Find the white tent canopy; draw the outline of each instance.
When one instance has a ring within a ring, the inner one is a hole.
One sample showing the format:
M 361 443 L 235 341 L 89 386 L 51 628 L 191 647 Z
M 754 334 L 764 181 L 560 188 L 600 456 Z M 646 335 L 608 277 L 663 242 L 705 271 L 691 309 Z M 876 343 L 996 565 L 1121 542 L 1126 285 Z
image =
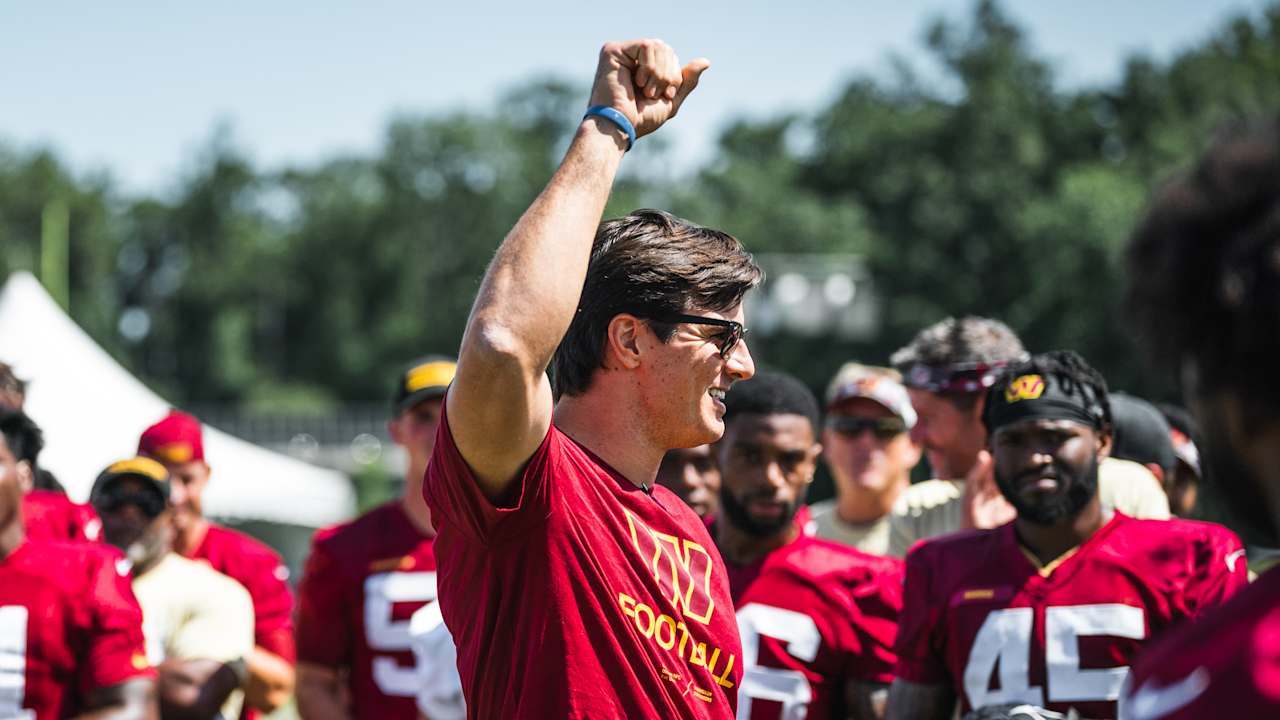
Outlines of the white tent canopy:
M 170 405 L 126 371 L 69 318 L 32 275 L 22 272 L 11 275 L 0 294 L 0 360 L 13 366 L 17 375 L 29 382 L 25 411 L 41 426 L 47 443 L 40 464 L 55 474 L 73 499 L 86 501 L 95 476 L 111 462 L 133 455 L 141 432 L 168 412 Z M 203 500 L 206 515 L 316 527 L 350 518 L 355 508 L 354 493 L 344 474 L 314 466 L 246 442 L 206 425 L 204 431 L 205 456 L 213 472 Z

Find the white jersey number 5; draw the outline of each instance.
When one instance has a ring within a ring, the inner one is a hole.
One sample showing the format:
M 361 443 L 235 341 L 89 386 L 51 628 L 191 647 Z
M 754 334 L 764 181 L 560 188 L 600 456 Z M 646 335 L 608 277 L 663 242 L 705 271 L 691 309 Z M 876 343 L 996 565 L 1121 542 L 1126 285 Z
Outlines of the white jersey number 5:
M 430 602 L 437 598 L 436 572 L 387 572 L 368 576 L 365 581 L 364 623 L 367 645 L 374 650 L 411 652 L 410 620 L 393 620 L 392 610 L 395 603 Z M 395 657 L 378 656 L 373 658 L 372 675 L 377 686 L 387 696 L 415 697 L 418 690 L 418 669 L 411 665 L 405 668 Z
M 811 617 L 806 614 L 756 603 L 749 603 L 738 610 L 736 616 L 742 642 L 744 674 L 741 683 L 737 716 L 739 720 L 750 720 L 753 700 L 777 701 L 782 704 L 781 716 L 782 720 L 805 720 L 811 698 L 811 687 L 805 675 L 799 671 L 765 667 L 758 665 L 760 636 L 766 636 L 784 642 L 789 654 L 803 661 L 810 662 L 816 658 L 821 642 L 819 630 Z
M 1086 670 L 1080 668 L 1079 638 L 1085 636 L 1112 636 L 1135 639 L 1145 638 L 1145 614 L 1142 608 L 1121 604 L 1088 604 L 1045 608 L 1045 661 L 1048 702 L 1095 701 L 1113 701 L 1117 699 L 1129 670 L 1128 666 Z M 993 611 L 986 617 L 972 645 L 964 674 L 964 686 L 970 705 L 975 708 L 993 704 L 1014 703 L 1046 704 L 1044 688 L 1030 685 L 1029 673 L 1031 638 L 1034 620 L 1034 608 L 1020 607 Z M 989 690 L 989 681 L 998 661 L 1000 689 Z

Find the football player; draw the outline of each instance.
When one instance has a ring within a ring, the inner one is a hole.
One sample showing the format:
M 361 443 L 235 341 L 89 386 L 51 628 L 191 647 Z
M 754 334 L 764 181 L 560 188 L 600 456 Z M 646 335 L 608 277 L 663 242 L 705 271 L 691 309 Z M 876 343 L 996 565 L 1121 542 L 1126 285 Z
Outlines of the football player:
M 1180 369 L 1186 395 L 1206 434 L 1206 457 L 1235 527 L 1260 546 L 1280 547 L 1280 444 L 1275 440 L 1280 421 L 1280 388 L 1274 368 L 1280 349 L 1280 121 L 1234 128 L 1217 141 L 1193 171 L 1176 179 L 1157 196 L 1130 244 L 1131 305 L 1157 357 Z M 1251 586 L 1209 616 L 1153 645 L 1138 661 L 1121 709 L 1122 717 L 1138 720 L 1182 720 L 1194 718 L 1280 718 L 1280 570 L 1264 572 Z M 1217 464 L 1229 461 L 1231 473 Z
M 442 358 L 428 358 L 412 365 L 398 379 L 388 434 L 408 454 L 408 469 L 401 497 L 371 510 L 353 521 L 317 532 L 300 585 L 297 624 L 299 713 L 307 720 L 345 718 L 377 720 L 412 720 L 419 716 L 417 698 L 425 676 L 437 685 L 460 687 L 454 662 L 428 668 L 418 666 L 431 661 L 434 655 L 415 656 L 410 623 L 415 612 L 436 599 L 436 565 L 433 550 L 434 531 L 421 488 L 435 440 L 444 394 L 455 373 L 455 362 Z M 421 632 L 446 631 L 439 622 L 423 627 Z
M 1073 708 L 1087 718 L 1116 718 L 1116 702 L 1133 658 L 1146 641 L 1216 605 L 1248 582 L 1243 550 L 1236 536 L 1221 526 L 1185 520 L 1139 520 L 1105 509 L 1098 497 L 1098 466 L 1111 445 L 1111 419 L 1105 381 L 1074 352 L 1053 352 L 1010 365 L 988 390 L 983 413 L 997 486 L 1018 514 L 1013 521 L 994 529 L 962 532 L 919 543 L 907 557 L 905 599 L 896 646 L 899 657 L 888 716 L 900 720 L 943 720 L 952 717 L 958 700 L 963 712 L 989 705 L 1024 703 L 1063 713 Z
M 0 409 L 0 689 L 0 717 L 24 720 L 55 720 L 87 713 L 95 717 L 130 718 L 156 718 L 154 675 L 146 657 L 141 625 L 142 613 L 130 587 L 129 564 L 117 551 L 102 545 L 26 539 L 22 516 L 22 490 L 10 441 L 20 434 L 25 417 Z
M 818 401 L 798 379 L 780 373 L 762 373 L 733 387 L 726 397 L 725 433 L 717 447 L 723 475 L 719 514 L 712 531 L 727 566 L 743 647 L 744 674 L 739 693 L 737 717 L 744 720 L 806 717 L 812 719 L 881 717 L 886 687 L 891 680 L 895 658 L 891 648 L 901 601 L 901 560 L 870 555 L 841 544 L 806 536 L 794 520 L 813 475 L 822 447 L 817 441 Z
M 44 445 L 41 429 L 19 409 L 14 411 L 13 425 L 9 434 L 8 448 L 15 460 L 14 470 L 24 493 L 22 501 L 24 522 L 27 538 L 34 539 L 96 541 L 100 538 L 101 524 L 91 505 L 72 502 L 63 492 L 38 487 L 42 473 L 38 465 L 38 457 Z
M 266 545 L 242 533 L 209 522 L 203 515 L 203 493 L 210 479 L 210 467 L 204 457 L 202 426 L 195 417 L 175 410 L 143 432 L 139 441 L 138 454 L 159 461 L 171 475 L 169 504 L 173 507 L 174 550 L 189 559 L 201 560 L 243 585 L 253 598 L 255 621 L 255 648 L 246 659 L 245 705 L 241 717 L 246 720 L 258 717 L 257 712 L 271 712 L 289 700 L 294 686 L 294 642 L 292 624 L 292 595 L 287 584 L 288 572 L 277 553 Z

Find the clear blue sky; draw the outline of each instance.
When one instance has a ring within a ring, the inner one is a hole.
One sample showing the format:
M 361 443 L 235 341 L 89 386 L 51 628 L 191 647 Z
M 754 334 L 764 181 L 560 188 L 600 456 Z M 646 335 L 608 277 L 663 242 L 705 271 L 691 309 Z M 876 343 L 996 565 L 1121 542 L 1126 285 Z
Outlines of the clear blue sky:
M 130 192 L 161 192 L 177 179 L 219 122 L 230 122 L 236 142 L 263 167 L 316 161 L 334 153 L 376 149 L 387 118 L 396 111 L 431 112 L 461 107 L 488 108 L 500 90 L 527 78 L 551 74 L 586 81 L 601 41 L 648 35 L 668 40 L 685 59 L 704 54 L 714 66 L 670 133 L 676 155 L 691 163 L 704 156 L 719 127 L 736 117 L 814 108 L 830 98 L 850 76 L 883 73 L 892 52 L 919 63 L 923 30 L 933 17 L 968 18 L 972 4 L 953 0 L 813 0 L 808 2 L 693 0 L 640 3 L 528 2 L 361 2 L 229 0 L 215 3 L 121 1 L 96 3 L 43 0 L 0 3 L 0 141 L 23 147 L 50 145 L 80 173 L 107 170 Z M 1126 57 L 1139 51 L 1160 59 L 1202 40 L 1232 14 L 1261 12 L 1264 0 L 1006 2 L 1006 9 L 1028 31 L 1035 50 L 1054 61 L 1057 78 L 1070 87 L 1116 80 Z

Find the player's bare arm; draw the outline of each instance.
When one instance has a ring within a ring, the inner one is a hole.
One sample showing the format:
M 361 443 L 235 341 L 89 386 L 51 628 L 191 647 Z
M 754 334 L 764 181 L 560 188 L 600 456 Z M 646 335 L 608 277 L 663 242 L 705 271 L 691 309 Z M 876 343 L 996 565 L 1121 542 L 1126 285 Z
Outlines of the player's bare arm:
M 245 701 L 250 707 L 266 713 L 273 712 L 287 703 L 294 690 L 295 679 L 293 666 L 278 655 L 260 646 L 255 646 L 253 650 L 246 658 L 248 674 L 244 687 L 245 693 Z
M 890 720 L 951 720 L 956 710 L 956 699 L 953 690 L 948 686 L 916 683 L 896 678 L 891 686 L 886 717 Z
M 350 704 L 347 695 L 346 682 L 337 669 L 313 663 L 299 662 L 297 666 L 297 684 L 296 693 L 298 714 L 304 720 L 350 720 Z
M 147 678 L 134 678 L 121 683 L 96 689 L 90 692 L 86 701 L 86 712 L 76 716 L 76 720 L 158 720 L 159 714 L 154 680 Z
M 241 686 L 236 672 L 226 663 L 209 659 L 189 659 L 167 660 L 158 666 L 157 687 L 161 711 L 165 720 L 202 720 L 215 717 L 231 693 Z
M 845 706 L 847 710 L 847 719 L 852 720 L 881 720 L 885 719 L 889 692 L 889 685 L 885 683 L 880 683 L 857 680 L 851 680 L 845 683 Z
M 628 140 L 613 122 L 593 116 L 582 122 L 558 171 L 502 243 L 486 274 L 471 313 L 460 350 L 457 372 L 447 399 L 447 412 L 454 441 L 486 494 L 493 499 L 503 493 L 543 439 L 551 422 L 552 394 L 546 371 L 554 352 L 574 316 L 584 282 L 592 241 Z M 681 67 L 674 51 L 659 39 L 608 43 L 602 47 L 589 104 L 607 106 L 623 114 L 634 126 L 638 137 L 651 133 L 674 116 L 710 63 L 701 58 Z

